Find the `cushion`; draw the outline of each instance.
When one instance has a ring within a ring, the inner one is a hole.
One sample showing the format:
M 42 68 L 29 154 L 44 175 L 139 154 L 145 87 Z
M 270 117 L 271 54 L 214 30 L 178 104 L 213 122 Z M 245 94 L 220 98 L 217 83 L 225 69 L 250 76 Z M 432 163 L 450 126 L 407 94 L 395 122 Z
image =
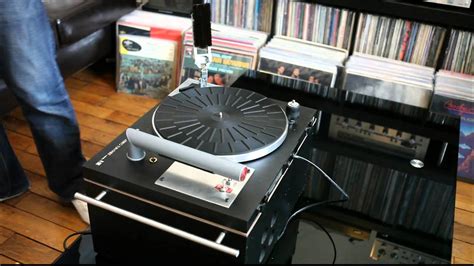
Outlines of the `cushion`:
M 115 22 L 122 16 L 130 12 L 136 8 L 136 0 L 43 0 L 55 32 L 59 47 L 74 43 L 106 26 Z

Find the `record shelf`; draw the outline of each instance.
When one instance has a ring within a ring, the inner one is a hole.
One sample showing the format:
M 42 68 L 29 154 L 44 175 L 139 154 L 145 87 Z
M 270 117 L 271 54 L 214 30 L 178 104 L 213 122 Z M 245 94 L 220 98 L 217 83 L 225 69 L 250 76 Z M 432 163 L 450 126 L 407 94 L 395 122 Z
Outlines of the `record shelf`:
M 457 126 L 452 126 L 435 124 L 429 121 L 429 110 L 418 108 L 421 115 L 416 117 L 409 117 L 394 113 L 390 111 L 375 109 L 366 106 L 350 105 L 342 99 L 334 101 L 323 98 L 300 90 L 290 89 L 289 87 L 272 84 L 271 76 L 267 74 L 249 71 L 247 75 L 252 76 L 256 75 L 256 78 L 251 78 L 244 76 L 240 77 L 233 85 L 238 87 L 241 83 L 254 82 L 255 91 L 279 100 L 285 101 L 290 97 L 294 99 L 304 106 L 326 110 L 331 113 L 348 117 L 360 120 L 368 121 L 378 125 L 391 127 L 403 131 L 419 135 L 435 140 L 443 141 L 457 146 L 459 135 Z M 346 91 L 339 90 L 342 95 Z M 338 90 L 332 87 L 331 90 Z
M 318 136 L 318 140 L 313 140 L 312 145 L 317 149 L 352 158 L 357 158 L 358 160 L 397 170 L 403 172 L 425 178 L 438 182 L 448 184 L 448 185 L 452 183 L 452 176 L 455 176 L 456 170 L 455 168 L 449 169 L 438 167 L 435 162 L 426 160 L 424 161 L 425 167 L 421 169 L 416 169 L 409 164 L 409 160 L 385 153 L 376 151 L 369 151 L 362 149 L 359 147 L 325 138 Z M 453 149 L 448 152 L 453 153 Z
M 422 0 L 301 0 L 302 2 L 325 5 L 335 7 L 348 9 L 353 11 L 397 18 L 436 25 L 447 29 L 446 36 L 443 41 L 442 46 L 442 51 L 446 50 L 451 32 L 451 30 L 464 30 L 474 32 L 474 3 L 468 8 L 464 8 L 423 2 Z M 438 57 L 435 69 L 439 70 L 443 63 L 445 54 L 444 52 Z M 352 55 L 355 41 L 352 41 L 349 51 Z M 360 17 L 356 16 L 356 23 Z M 353 40 L 356 32 L 354 31 Z
M 456 169 L 448 169 L 443 166 L 448 165 L 453 165 L 445 160 L 441 166 L 437 166 L 438 155 L 440 152 L 442 143 L 448 143 L 446 158 L 456 157 L 459 138 L 457 126 L 451 126 L 435 124 L 431 122 L 425 117 L 429 114 L 429 110 L 422 110 L 423 116 L 415 118 L 403 116 L 389 111 L 374 110 L 366 106 L 359 106 L 347 103 L 343 99 L 333 100 L 310 94 L 300 90 L 296 90 L 283 86 L 272 84 L 270 75 L 262 73 L 257 73 L 249 71 L 247 76 L 240 77 L 232 86 L 251 88 L 245 85 L 251 82 L 254 90 L 268 97 L 284 101 L 294 99 L 302 105 L 318 109 L 324 112 L 364 121 L 418 135 L 431 139 L 437 145 L 431 145 L 432 149 L 428 152 L 426 164 L 424 169 L 414 169 L 407 161 L 396 156 L 374 151 L 368 152 L 356 147 L 349 145 L 336 142 L 329 139 L 319 140 L 314 143 L 316 147 L 333 152 L 337 150 L 342 154 L 368 161 L 376 161 L 380 164 L 441 182 L 448 183 L 452 181 L 449 177 L 455 176 Z M 334 87 L 330 90 L 336 90 Z
M 457 28 L 463 30 L 474 31 L 474 3 L 468 8 L 454 7 L 436 4 L 425 3 L 420 0 L 303 0 L 303 2 L 314 3 L 348 9 L 355 11 L 370 13 L 379 15 L 388 16 L 432 24 L 448 28 Z
M 385 237 L 395 242 L 404 242 L 406 246 L 411 246 L 429 253 L 430 252 L 436 254 L 441 257 L 450 257 L 450 254 L 445 247 L 450 245 L 449 241 L 442 241 L 430 235 L 408 230 L 395 226 L 388 226 L 375 220 L 363 216 L 356 212 L 352 212 L 341 208 L 333 207 L 324 207 L 313 210 L 313 212 L 306 213 L 301 216 L 305 219 L 318 221 L 329 229 L 337 221 L 339 227 L 343 227 L 342 230 L 356 228 L 361 231 L 369 230 L 368 234 L 370 234 L 370 230 L 374 230 L 378 232 L 383 232 L 384 236 Z M 311 201 L 307 201 L 301 204 L 307 204 Z

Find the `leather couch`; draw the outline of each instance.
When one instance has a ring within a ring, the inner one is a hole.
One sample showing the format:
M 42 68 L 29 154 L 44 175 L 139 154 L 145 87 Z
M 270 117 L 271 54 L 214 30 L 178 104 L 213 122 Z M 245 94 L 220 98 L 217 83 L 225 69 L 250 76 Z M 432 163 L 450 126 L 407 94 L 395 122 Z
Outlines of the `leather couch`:
M 137 5 L 136 0 L 43 0 L 47 10 L 50 21 L 55 37 L 57 49 L 57 61 L 64 78 L 66 78 L 75 73 L 91 65 L 101 59 L 115 52 L 115 22 L 122 16 L 134 10 Z M 0 79 L 0 116 L 4 115 L 16 106 L 16 102 L 10 90 L 7 89 L 3 81 Z

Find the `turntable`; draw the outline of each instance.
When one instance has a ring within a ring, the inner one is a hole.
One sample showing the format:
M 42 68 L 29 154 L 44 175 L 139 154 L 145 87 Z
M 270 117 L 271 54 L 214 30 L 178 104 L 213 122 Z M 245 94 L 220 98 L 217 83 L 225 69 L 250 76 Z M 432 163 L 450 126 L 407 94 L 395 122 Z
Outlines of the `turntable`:
M 303 165 L 293 161 L 291 154 L 304 152 L 303 145 L 316 121 L 316 110 L 300 106 L 300 116 L 290 127 L 285 111 L 287 103 L 269 99 L 262 95 L 242 89 L 214 87 L 189 89 L 168 97 L 145 115 L 124 133 L 84 165 L 88 196 L 79 195 L 79 199 L 88 201 L 95 249 L 99 255 L 109 258 L 116 258 L 120 253 L 121 260 L 149 261 L 157 256 L 172 255 L 175 260 L 185 260 L 206 254 L 205 259 L 214 262 L 233 262 L 260 263 L 268 261 L 276 239 L 303 190 L 306 179 Z M 222 162 L 247 168 L 244 179 L 240 181 L 240 172 L 223 175 L 228 169 L 213 169 L 209 171 L 208 167 L 223 168 Z M 171 151 L 156 153 L 152 147 L 157 140 L 169 142 L 180 147 L 171 146 Z M 130 147 L 136 144 L 145 148 L 138 151 L 138 160 L 131 160 Z M 205 153 L 204 162 L 191 163 L 186 159 L 200 158 L 200 152 Z M 145 144 L 135 140 L 135 133 L 140 136 L 145 135 Z M 176 250 L 186 250 L 186 256 L 176 256 Z M 228 189 L 221 189 L 228 182 Z
M 107 261 L 128 262 L 176 262 L 247 263 L 288 262 L 293 254 L 296 237 L 297 225 L 289 228 L 288 238 L 278 242 L 285 244 L 284 248 L 277 244 L 277 240 L 303 191 L 306 181 L 305 171 L 306 165 L 293 160 L 292 154 L 305 154 L 305 142 L 317 122 L 317 110 L 300 106 L 294 101 L 287 103 L 270 99 L 258 93 L 231 87 L 196 87 L 187 83 L 177 89 L 84 165 L 84 175 L 86 183 L 86 195 L 77 193 L 76 198 L 88 202 L 94 247 L 98 254 L 97 261 L 104 257 Z

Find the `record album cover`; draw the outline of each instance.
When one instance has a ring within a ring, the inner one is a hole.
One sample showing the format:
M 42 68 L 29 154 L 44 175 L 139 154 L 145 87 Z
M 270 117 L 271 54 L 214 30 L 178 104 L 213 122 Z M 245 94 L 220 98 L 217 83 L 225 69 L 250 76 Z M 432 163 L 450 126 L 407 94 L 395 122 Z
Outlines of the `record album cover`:
M 434 94 L 432 104 L 430 109 L 431 111 L 455 117 L 460 117 L 459 147 L 458 154 L 458 176 L 470 182 L 474 182 L 474 107 L 474 103 L 466 100 L 449 97 L 438 94 Z
M 223 86 L 230 85 L 249 69 L 252 69 L 253 63 L 253 56 L 234 52 L 212 49 L 212 62 L 208 69 L 208 83 Z M 184 82 L 187 78 L 200 79 L 200 70 L 195 64 L 193 56 L 193 46 L 186 46 L 184 50 L 182 74 L 181 77 L 181 82 Z
M 261 57 L 259 62 L 259 66 L 258 71 L 268 73 L 285 77 L 296 79 L 303 81 L 313 84 L 319 84 L 323 86 L 332 87 L 334 86 L 336 74 L 335 72 L 330 72 L 322 70 L 310 68 L 289 63 Z
M 174 72 L 174 61 L 176 50 L 176 43 L 174 42 L 138 36 L 126 35 L 120 35 L 119 66 L 118 91 L 132 94 L 145 95 L 157 99 L 162 99 L 175 87 L 175 81 L 173 78 Z
M 474 109 L 471 104 L 471 112 L 462 114 L 461 116 L 460 131 L 459 143 L 458 162 L 458 177 L 464 178 L 469 180 L 469 182 L 474 182 L 474 125 Z

